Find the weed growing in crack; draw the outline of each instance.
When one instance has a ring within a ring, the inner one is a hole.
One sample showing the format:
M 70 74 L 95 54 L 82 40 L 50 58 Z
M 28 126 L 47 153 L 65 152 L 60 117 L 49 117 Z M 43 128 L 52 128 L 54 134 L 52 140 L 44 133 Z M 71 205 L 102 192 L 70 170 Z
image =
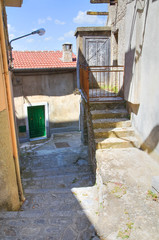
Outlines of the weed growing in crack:
M 134 223 L 130 222 L 129 222 L 127 223 L 126 224 L 126 229 L 124 230 L 120 230 L 118 233 L 117 237 L 123 239 L 128 239 L 129 238 L 131 233 L 131 229 L 133 228 Z
M 148 190 L 147 195 L 147 199 L 152 199 L 154 201 L 158 201 L 159 199 L 159 195 L 155 193 L 154 193 L 150 190 Z
M 110 192 L 113 194 L 117 197 L 120 198 L 124 195 L 126 194 L 126 187 L 122 185 L 118 185 L 114 187 L 114 189 Z
M 75 183 L 79 180 L 76 178 L 74 178 L 72 182 L 73 183 Z

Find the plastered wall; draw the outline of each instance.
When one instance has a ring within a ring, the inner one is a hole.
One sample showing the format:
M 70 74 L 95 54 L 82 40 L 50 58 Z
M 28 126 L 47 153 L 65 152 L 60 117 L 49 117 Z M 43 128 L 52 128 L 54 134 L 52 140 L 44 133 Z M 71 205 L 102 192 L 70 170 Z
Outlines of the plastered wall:
M 16 179 L 15 165 L 14 164 L 13 153 L 11 137 L 11 132 L 10 128 L 9 117 L 7 99 L 5 80 L 4 70 L 3 66 L 3 62 L 1 44 L 0 45 L 0 210 L 15 210 L 19 209 L 20 205 L 18 190 Z
M 52 73 L 28 74 L 14 73 L 13 84 L 14 99 L 15 105 L 15 109 L 17 120 L 18 126 L 25 125 L 26 123 L 26 118 L 24 110 L 24 105 L 27 104 L 31 105 L 42 102 L 48 103 L 49 119 L 49 126 L 50 130 L 55 128 L 73 126 L 79 129 L 79 121 L 80 99 L 80 95 L 75 95 L 74 93 L 76 86 L 76 72 L 75 70 L 71 72 L 68 71 L 63 73 L 61 72 L 56 73 Z M 21 134 L 19 132 L 19 137 L 26 137 L 25 133 Z
M 127 86 L 125 90 L 125 97 L 129 102 L 129 106 L 132 113 L 132 121 L 135 128 L 139 134 L 141 141 L 141 146 L 145 149 L 151 154 L 159 160 L 159 109 L 158 105 L 159 99 L 159 70 L 158 66 L 159 62 L 159 33 L 158 29 L 159 17 L 159 1 L 154 1 L 146 0 L 144 1 L 133 1 L 127 4 L 126 27 L 125 66 L 127 70 L 126 75 Z
M 4 111 L 0 111 L 0 147 L 0 197 L 0 210 L 15 210 L 19 209 L 20 205 L 18 191 L 17 186 L 15 169 L 13 156 L 11 140 L 10 134 L 10 130 L 8 118 L 8 111 L 6 110 L 2 110 Z
M 159 70 L 158 66 L 159 60 L 159 33 L 158 29 L 159 17 L 159 0 L 119 0 L 118 5 L 109 7 L 109 12 L 110 12 L 107 24 L 112 27 L 112 64 L 114 59 L 117 59 L 118 64 L 125 64 L 124 97 L 128 104 L 128 108 L 132 116 L 131 120 L 134 127 L 139 136 L 141 147 L 154 157 L 154 158 L 159 159 L 159 111 L 158 105 L 159 93 L 158 89 L 159 87 Z M 114 34 L 118 33 L 118 44 L 116 44 Z

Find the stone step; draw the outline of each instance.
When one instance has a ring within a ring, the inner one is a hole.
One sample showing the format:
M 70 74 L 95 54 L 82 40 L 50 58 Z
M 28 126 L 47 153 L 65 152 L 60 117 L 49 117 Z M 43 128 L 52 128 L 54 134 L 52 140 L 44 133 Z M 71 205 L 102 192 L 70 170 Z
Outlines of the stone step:
M 77 212 L 77 215 L 85 215 L 85 210 L 81 210 L 83 209 L 77 211 L 72 209 L 72 211 L 67 210 L 65 211 L 56 211 L 55 207 L 54 209 L 48 207 L 47 209 L 43 209 L 39 210 L 35 209 L 30 210 L 30 209 L 26 211 L 0 211 L 0 222 L 3 219 L 7 221 L 7 220 L 10 221 L 12 219 L 20 219 L 20 220 L 25 218 L 29 218 L 30 221 L 32 221 L 32 219 L 41 218 L 39 217 L 47 218 L 47 214 L 45 213 L 49 213 L 50 216 L 62 218 L 63 217 L 69 217 L 74 216 Z
M 92 121 L 93 125 L 94 130 L 95 129 L 100 128 L 111 128 L 126 127 L 131 127 L 131 121 L 126 118 L 111 118 L 107 119 L 96 119 Z
M 58 211 L 79 210 L 81 209 L 81 203 L 84 209 L 87 209 L 97 207 L 98 207 L 97 202 L 94 202 L 97 196 L 96 196 L 98 191 L 96 186 L 90 187 L 75 188 L 67 189 L 30 189 L 27 191 L 25 191 L 25 194 L 26 200 L 21 208 L 21 210 L 25 211 L 26 210 L 27 211 L 31 209 L 36 210 L 46 209 L 50 209 Z
M 118 138 L 131 136 L 135 136 L 135 134 L 133 128 L 129 127 L 125 128 L 107 128 L 101 129 L 97 128 L 99 129 L 94 129 L 94 134 L 95 138 L 113 138 L 117 137 Z
M 128 113 L 126 109 L 109 109 L 107 110 L 95 110 L 91 111 L 92 117 L 92 119 L 96 119 L 111 118 L 124 118 L 128 117 Z
M 51 189 L 30 189 L 33 191 L 27 190 L 29 191 L 25 190 L 25 196 L 26 200 L 22 206 L 21 209 L 22 211 L 34 209 L 34 210 L 47 209 L 48 207 L 48 201 L 49 203 L 49 209 L 56 209 L 56 211 L 66 211 L 74 209 L 75 210 L 79 210 L 82 208 L 81 207 L 78 201 L 71 191 L 71 189 L 61 189 L 59 192 L 59 189 L 55 190 Z M 36 191 L 38 190 L 45 190 L 43 191 Z
M 27 158 L 23 157 L 21 160 L 21 168 L 22 170 L 29 169 L 43 169 L 45 170 L 50 168 L 65 167 L 74 165 L 77 161 L 81 160 L 85 160 L 88 158 L 88 154 L 87 151 L 79 152 L 76 151 L 76 148 L 73 152 L 73 149 L 70 153 L 70 150 L 64 151 L 65 152 L 60 152 L 48 155 L 39 155 L 37 154 L 33 156 L 25 157 Z
M 134 137 L 124 137 L 122 138 L 105 138 L 107 139 L 103 138 L 95 139 L 96 147 L 98 149 L 116 148 L 124 148 L 139 147 L 139 144 L 136 138 Z
M 63 240 L 70 239 L 68 240 L 75 239 L 85 239 L 85 233 L 86 229 L 89 234 L 87 239 L 92 239 L 93 236 L 95 236 L 95 230 L 92 224 L 89 220 L 87 216 L 87 212 L 82 210 L 62 211 L 56 211 L 55 208 L 51 209 L 47 208 L 47 210 L 36 210 L 34 209 L 26 211 L 12 212 L 0 212 L 0 226 L 3 220 L 3 225 L 1 226 L 0 239 L 6 240 L 10 239 L 15 240 L 19 239 L 30 240 L 34 239 L 35 240 L 53 239 L 57 240 L 59 239 Z M 73 230 L 71 227 L 69 226 L 73 226 Z
M 88 147 L 86 146 L 81 146 L 80 148 L 78 147 L 70 147 L 60 148 L 44 149 L 40 148 L 40 147 L 35 150 L 29 150 L 26 152 L 22 153 L 21 160 L 22 165 L 24 161 L 32 161 L 32 157 L 33 158 L 38 160 L 43 159 L 45 160 L 58 157 L 65 156 L 65 158 L 69 155 L 71 155 L 71 158 L 75 156 L 80 156 L 80 158 L 84 158 L 88 156 Z M 63 142 L 68 142 L 64 140 L 59 140 L 58 143 Z
M 112 100 L 110 98 L 110 101 L 104 102 L 91 102 L 89 103 L 90 107 L 90 110 L 98 110 L 113 109 L 121 109 L 125 108 L 125 102 L 122 98 L 118 98 L 120 99 Z
M 27 168 L 23 169 L 22 174 L 23 179 L 27 179 L 31 177 L 42 177 L 53 176 L 65 174 L 66 175 L 70 173 L 74 173 L 78 174 L 79 172 L 86 173 L 90 173 L 91 169 L 87 162 L 85 163 L 85 160 L 80 160 L 82 165 L 82 162 L 84 165 L 81 166 L 77 165 L 79 163 L 75 163 L 74 166 L 65 166 L 65 168 L 61 167 L 47 168 L 46 167 L 44 172 L 44 168 L 32 169 L 34 168 Z
M 57 189 L 59 188 L 53 189 L 46 188 L 42 189 L 43 188 L 39 189 L 41 188 L 37 189 L 25 189 L 25 193 L 28 194 L 36 195 L 37 194 L 53 194 L 51 193 L 60 194 L 66 194 L 70 193 L 71 189 L 67 188 L 61 188 Z
M 40 176 L 36 176 L 33 174 L 29 175 L 31 176 L 26 178 L 23 176 L 22 175 L 22 180 L 25 181 L 30 181 L 28 180 L 32 181 L 34 180 L 41 181 L 46 180 L 55 179 L 57 180 L 61 178 L 61 179 L 66 178 L 66 180 L 69 180 L 71 177 L 71 179 L 77 177 L 82 178 L 82 176 L 88 176 L 93 174 L 90 172 L 85 172 L 79 171 L 78 173 L 76 172 L 71 172 L 65 173 L 63 169 L 63 173 L 59 174 L 51 175 L 53 174 L 45 175 L 46 174 L 42 175 L 42 173 Z
M 69 188 L 69 189 L 73 187 L 81 187 L 92 186 L 94 183 L 94 178 L 93 174 L 84 173 L 80 173 L 76 174 L 72 173 L 72 174 L 65 175 L 61 175 L 44 177 L 39 177 L 27 179 L 22 179 L 22 181 L 24 189 L 40 189 L 38 188 L 45 189 L 43 188 L 52 189 Z

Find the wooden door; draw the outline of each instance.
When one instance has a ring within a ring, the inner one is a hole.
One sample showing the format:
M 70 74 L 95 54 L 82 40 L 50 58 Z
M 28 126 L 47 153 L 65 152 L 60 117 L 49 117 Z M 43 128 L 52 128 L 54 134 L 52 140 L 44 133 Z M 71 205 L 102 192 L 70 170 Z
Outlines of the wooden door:
M 30 138 L 33 138 L 42 137 L 46 136 L 45 119 L 45 107 L 43 106 L 30 106 L 32 107 L 28 107 L 28 114 L 29 130 Z
M 102 72 L 102 66 L 109 66 L 110 64 L 110 38 L 108 37 L 91 37 L 85 39 L 85 55 L 87 66 L 90 66 L 91 73 L 90 71 L 89 75 L 89 89 L 100 89 L 100 93 L 101 91 L 101 89 L 104 88 L 104 90 L 106 86 L 109 85 L 109 73 L 107 72 Z M 94 90 L 90 91 L 90 96 L 93 95 L 93 91 Z
M 110 65 L 110 38 L 95 37 L 85 38 L 85 54 L 87 65 L 92 66 L 106 66 Z

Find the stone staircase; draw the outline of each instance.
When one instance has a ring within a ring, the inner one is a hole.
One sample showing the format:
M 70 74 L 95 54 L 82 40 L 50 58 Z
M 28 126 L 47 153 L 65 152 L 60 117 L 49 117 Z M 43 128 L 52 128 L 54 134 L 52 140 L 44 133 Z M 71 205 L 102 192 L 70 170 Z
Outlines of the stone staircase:
M 40 148 L 33 152 L 27 152 L 23 154 L 21 166 L 22 176 L 22 181 L 26 200 L 19 211 L 15 212 L 0 212 L 0 239 L 6 240 L 10 239 L 15 240 L 74 240 L 87 240 L 91 239 L 98 240 L 94 226 L 97 224 L 98 220 L 98 214 L 97 216 L 98 206 L 97 201 L 94 200 L 97 198 L 97 186 L 94 186 L 94 176 L 91 171 L 88 162 L 88 158 L 87 147 L 83 146 L 75 147 L 70 147 L 58 149 L 53 149 L 53 145 L 51 142 L 49 150 L 46 145 L 42 150 Z
M 91 112 L 93 129 L 95 141 L 96 149 L 118 148 L 138 147 L 138 142 L 135 136 L 135 134 L 133 128 L 132 128 L 128 113 L 125 107 L 125 102 L 122 100 L 113 100 L 115 101 L 103 102 L 95 102 L 90 103 L 90 108 Z
M 113 165 L 110 169 L 109 164 L 110 160 L 117 162 L 119 167 L 121 163 L 121 159 L 118 163 L 118 159 L 122 156 L 120 156 L 120 152 L 127 154 L 133 149 L 136 150 L 134 147 L 138 147 L 138 141 L 135 135 L 135 133 L 132 127 L 130 118 L 128 113 L 126 109 L 125 102 L 121 99 L 117 99 L 113 98 L 104 102 L 90 102 L 90 112 L 92 120 L 91 131 L 93 130 L 94 139 L 93 141 L 95 149 L 96 183 L 98 188 L 99 220 L 99 234 L 104 240 L 109 239 L 118 239 L 118 234 L 115 222 L 117 218 L 117 213 L 119 210 L 114 210 L 114 216 L 112 213 L 114 208 L 116 208 L 117 202 L 114 196 L 109 196 L 114 192 L 118 191 L 118 186 L 118 182 L 112 173 L 114 173 L 116 170 Z M 114 186 L 110 189 L 111 194 L 109 194 L 109 190 L 108 188 L 109 184 Z M 114 154 L 114 151 L 119 151 L 118 154 Z M 120 198 L 122 196 L 116 195 Z M 107 166 L 107 171 L 105 166 L 105 165 Z M 114 218 L 111 218 L 112 214 Z M 112 178 L 111 173 L 113 176 Z M 125 238 L 125 236 L 122 237 Z

